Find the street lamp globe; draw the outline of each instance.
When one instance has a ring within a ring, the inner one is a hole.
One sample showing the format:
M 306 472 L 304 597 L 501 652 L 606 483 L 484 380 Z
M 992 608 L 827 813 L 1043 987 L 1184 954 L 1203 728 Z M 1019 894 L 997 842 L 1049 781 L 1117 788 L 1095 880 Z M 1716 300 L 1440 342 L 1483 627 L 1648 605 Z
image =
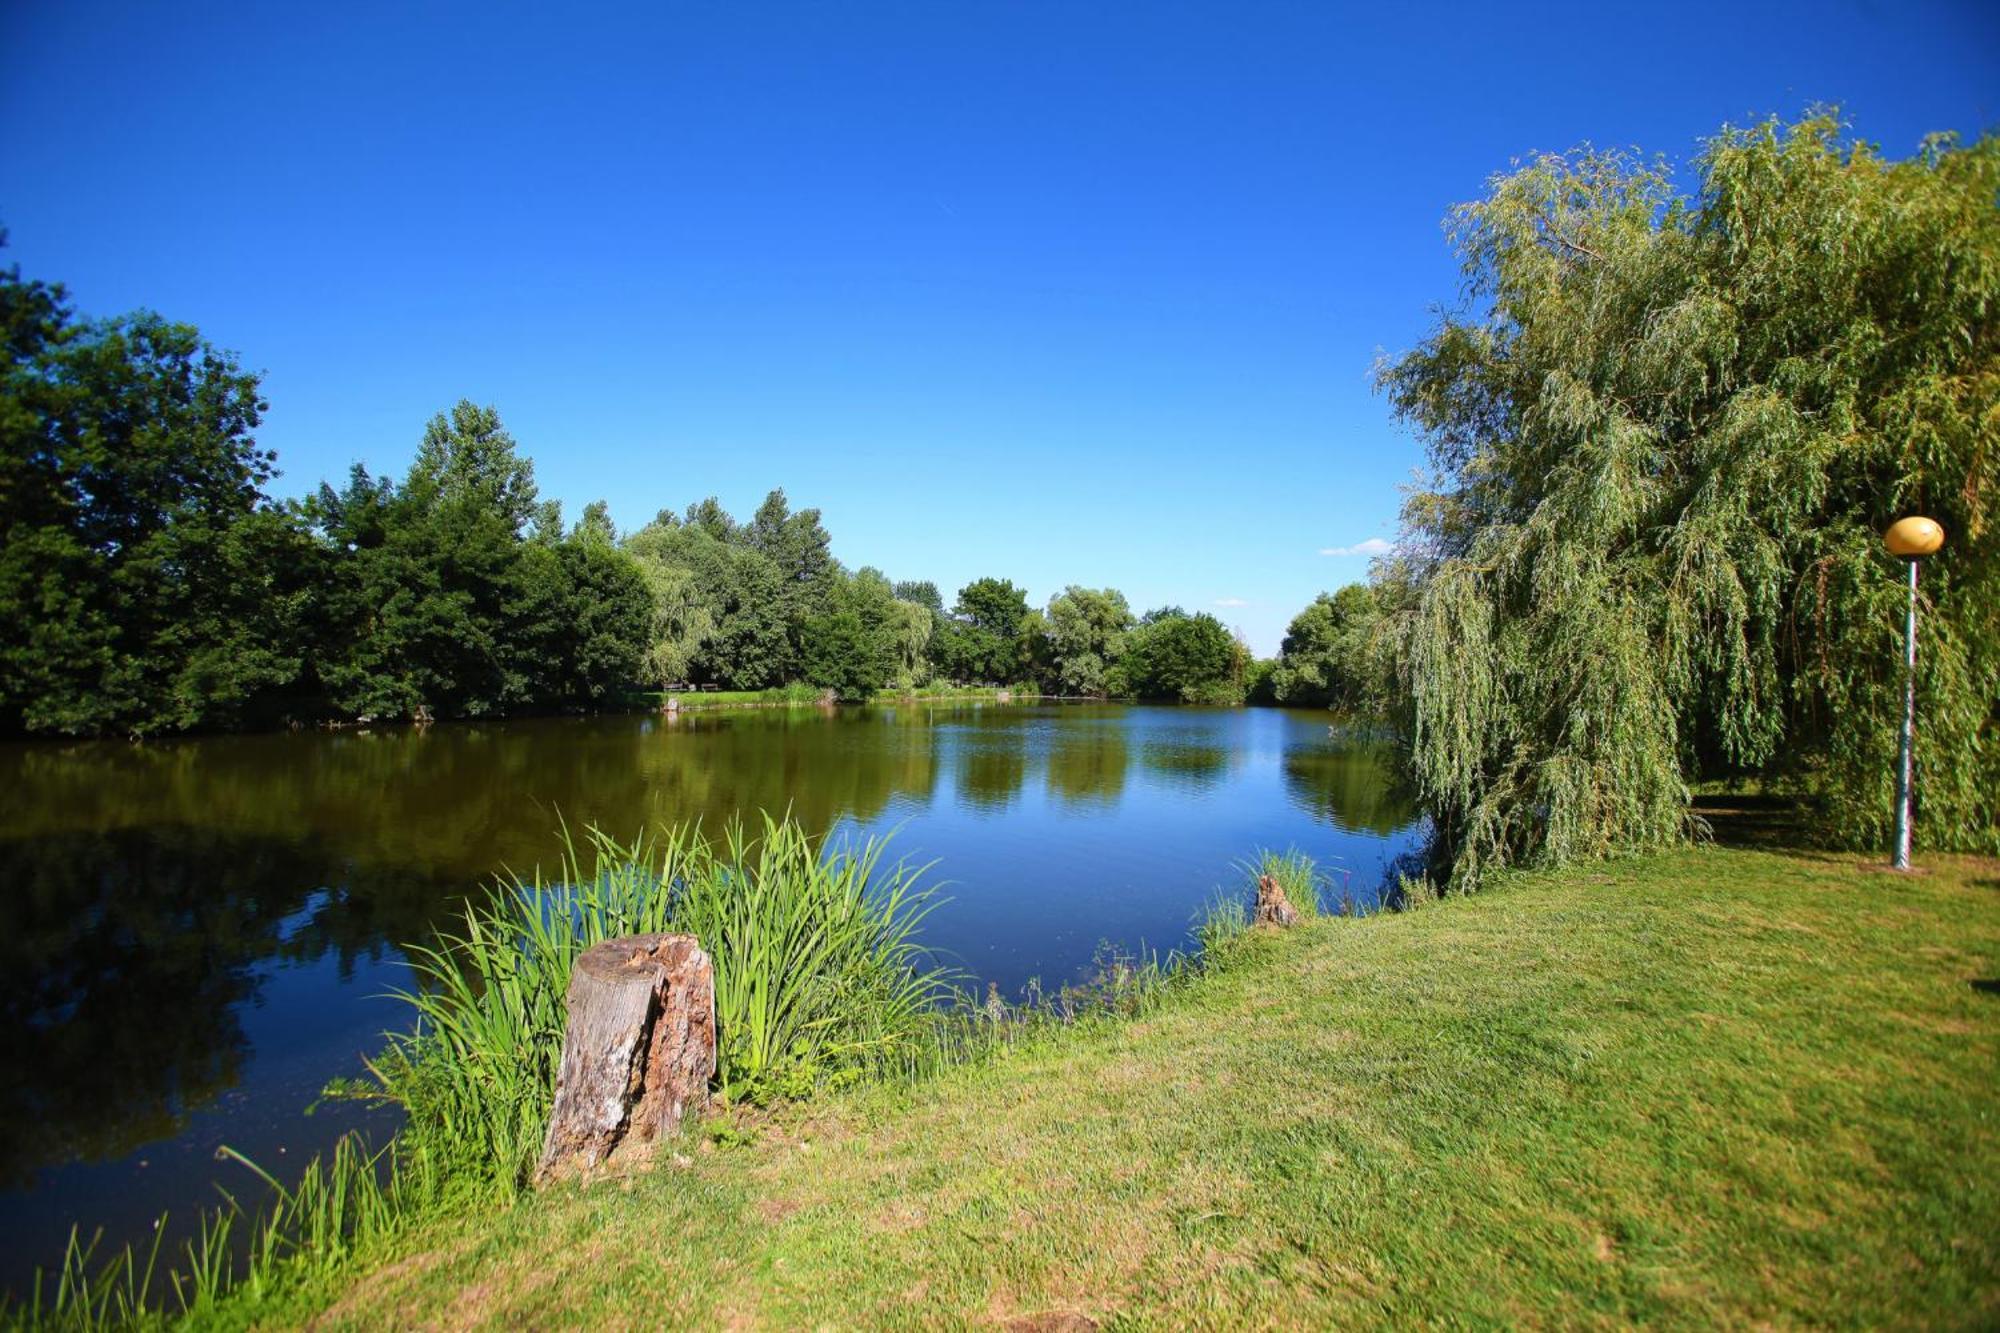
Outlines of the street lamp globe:
M 1941 525 L 1928 517 L 1910 516 L 1899 520 L 1888 528 L 1884 535 L 1884 543 L 1891 554 L 1901 558 L 1921 558 L 1932 554 L 1942 547 L 1945 533 Z

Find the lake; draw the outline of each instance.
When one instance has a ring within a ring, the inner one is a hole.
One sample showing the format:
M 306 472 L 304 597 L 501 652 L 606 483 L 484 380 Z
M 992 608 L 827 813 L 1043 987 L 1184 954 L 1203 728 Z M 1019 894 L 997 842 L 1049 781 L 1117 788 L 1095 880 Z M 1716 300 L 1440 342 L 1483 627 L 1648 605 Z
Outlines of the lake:
M 895 854 L 936 864 L 946 902 L 927 919 L 924 940 L 972 977 L 1016 997 L 1031 977 L 1052 986 L 1084 975 L 1101 943 L 1127 950 L 1185 946 L 1192 921 L 1255 848 L 1296 846 L 1317 859 L 1337 889 L 1371 900 L 1389 863 L 1417 842 L 1416 813 L 1390 793 L 1380 753 L 1332 738 L 1324 713 L 1099 705 L 926 704 L 875 707 L 621 715 L 128 743 L 18 743 L 0 746 L 0 992 L 5 1001 L 0 1121 L 0 1282 L 15 1290 L 36 1264 L 55 1263 L 73 1220 L 115 1242 L 149 1234 L 153 1218 L 215 1201 L 214 1181 L 248 1190 L 247 1172 L 214 1159 L 227 1143 L 284 1178 L 345 1129 L 394 1123 L 344 1104 L 305 1113 L 329 1077 L 353 1074 L 405 1013 L 382 993 L 410 983 L 400 943 L 421 940 L 499 872 L 554 864 L 557 823 L 598 824 L 623 838 L 662 823 L 785 807 L 835 838 L 893 831 Z

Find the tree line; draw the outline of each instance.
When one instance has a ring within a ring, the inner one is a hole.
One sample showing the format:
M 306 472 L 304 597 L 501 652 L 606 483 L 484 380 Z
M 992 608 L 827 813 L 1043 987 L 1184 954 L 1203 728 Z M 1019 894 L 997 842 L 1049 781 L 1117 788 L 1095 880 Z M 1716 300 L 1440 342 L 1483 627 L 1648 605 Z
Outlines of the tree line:
M 277 460 L 253 436 L 266 407 L 257 378 L 190 328 L 147 312 L 108 321 L 78 318 L 60 286 L 22 278 L 17 267 L 0 274 L 7 356 L 0 398 L 0 608 L 12 632 L 0 644 L 0 729 L 14 734 L 139 736 L 333 719 L 431 719 L 608 706 L 636 687 L 706 684 L 751 691 L 801 682 L 845 699 L 939 683 L 1020 685 L 1054 694 L 1225 703 L 1277 698 L 1264 665 L 1214 616 L 1169 606 L 1136 615 L 1119 591 L 1071 586 L 1037 608 L 1007 579 L 974 579 L 947 605 L 937 586 L 841 565 L 817 509 L 794 509 L 777 489 L 743 522 L 710 497 L 621 534 L 599 501 L 569 524 L 494 409 L 463 401 L 427 423 L 415 458 L 399 480 L 356 466 L 342 484 L 282 503 L 266 494 Z M 1301 701 L 1324 675 L 1301 670 Z
M 0 274 L 6 346 L 0 467 L 0 729 L 43 734 L 148 733 L 299 718 L 459 716 L 603 704 L 634 683 L 708 682 L 749 690 L 800 681 L 847 698 L 932 682 L 1023 684 L 1054 694 L 1311 705 L 1372 715 L 1397 739 L 1402 777 L 1430 815 L 1442 866 L 1466 884 L 1490 870 L 1671 844 L 1701 833 L 1692 794 L 1706 783 L 1749 783 L 1802 800 L 1827 842 L 1878 846 L 1888 829 L 1902 699 L 1903 578 L 1878 536 L 1896 516 L 1920 512 L 1942 521 L 1948 541 L 1922 572 L 1918 831 L 1928 846 L 2000 852 L 2000 137 L 1933 137 L 1913 159 L 1890 161 L 1829 114 L 1720 132 L 1696 161 L 1689 193 L 1661 161 L 1594 149 L 1530 160 L 1450 217 L 1466 287 L 1419 346 L 1381 368 L 1379 387 L 1430 452 L 1430 474 L 1407 498 L 1399 543 L 1362 584 L 1319 597 L 1293 620 L 1277 659 L 1259 663 L 1215 617 L 1170 606 L 1137 615 L 1117 590 L 1070 587 L 1037 608 L 1008 580 L 974 579 L 947 605 L 936 585 L 841 566 L 818 514 L 775 492 L 743 523 L 709 499 L 620 535 L 600 503 L 568 527 L 492 410 L 463 403 L 432 421 L 402 481 L 355 472 L 343 488 L 282 505 L 264 495 L 274 460 L 251 436 L 264 408 L 256 379 L 185 326 L 150 316 L 77 320 L 59 287 Z

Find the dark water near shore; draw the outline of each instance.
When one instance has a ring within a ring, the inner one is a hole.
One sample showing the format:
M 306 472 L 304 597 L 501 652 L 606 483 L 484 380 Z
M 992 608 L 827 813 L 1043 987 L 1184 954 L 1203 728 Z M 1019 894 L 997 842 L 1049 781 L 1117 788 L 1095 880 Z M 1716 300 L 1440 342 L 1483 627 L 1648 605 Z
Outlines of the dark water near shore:
M 1378 754 L 1332 741 L 1323 714 L 1101 706 L 931 706 L 922 703 L 867 709 L 727 712 L 676 720 L 640 715 L 176 741 L 0 745 L 0 1284 L 17 1289 L 34 1265 L 57 1260 L 72 1221 L 105 1228 L 108 1243 L 148 1235 L 153 1217 L 214 1202 L 213 1182 L 248 1188 L 245 1172 L 214 1160 L 226 1143 L 284 1176 L 367 1114 L 342 1106 L 304 1112 L 329 1077 L 352 1073 L 403 1013 L 380 993 L 409 983 L 400 942 L 420 939 L 498 871 L 552 863 L 558 817 L 628 836 L 658 823 L 787 806 L 815 830 L 896 832 L 897 853 L 937 863 L 949 901 L 929 918 L 925 939 L 970 973 L 1015 995 L 1031 976 L 1053 984 L 1080 975 L 1099 946 L 1176 948 L 1235 860 L 1262 846 L 1298 845 L 1359 897 L 1372 896 L 1389 861 L 1415 844 L 1414 812 L 1389 794 Z

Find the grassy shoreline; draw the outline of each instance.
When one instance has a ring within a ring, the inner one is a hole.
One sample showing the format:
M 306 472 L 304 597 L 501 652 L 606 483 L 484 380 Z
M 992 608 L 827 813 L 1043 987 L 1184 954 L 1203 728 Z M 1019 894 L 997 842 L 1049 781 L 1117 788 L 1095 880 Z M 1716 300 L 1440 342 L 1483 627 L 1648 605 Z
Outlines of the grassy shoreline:
M 687 713 L 730 709 L 823 707 L 838 702 L 829 691 L 807 686 L 794 685 L 761 690 L 686 692 L 642 691 L 630 693 L 624 702 L 632 710 L 665 711 L 669 698 L 678 712 Z M 1045 696 L 1032 686 L 992 687 L 929 686 L 906 690 L 886 689 L 874 692 L 865 702 L 873 705 L 920 701 L 947 702 L 1033 702 L 1058 696 Z
M 1429 1320 L 1545 1324 L 1985 1324 L 2000 1316 L 2000 1128 L 1990 1104 L 2000 1045 L 2000 866 L 1976 860 L 1939 861 L 1928 876 L 1894 879 L 1846 859 L 1710 848 L 1512 880 L 1484 894 L 1410 912 L 1237 940 L 1212 972 L 1139 1018 L 1037 1030 L 995 1055 L 913 1086 L 866 1087 L 786 1110 L 721 1118 L 650 1175 L 555 1190 L 497 1211 L 435 1219 L 366 1247 L 342 1269 L 238 1313 L 264 1324 L 508 1326 L 593 1323 L 899 1326 L 981 1324 L 1062 1312 L 1133 1326 L 1391 1324 Z

